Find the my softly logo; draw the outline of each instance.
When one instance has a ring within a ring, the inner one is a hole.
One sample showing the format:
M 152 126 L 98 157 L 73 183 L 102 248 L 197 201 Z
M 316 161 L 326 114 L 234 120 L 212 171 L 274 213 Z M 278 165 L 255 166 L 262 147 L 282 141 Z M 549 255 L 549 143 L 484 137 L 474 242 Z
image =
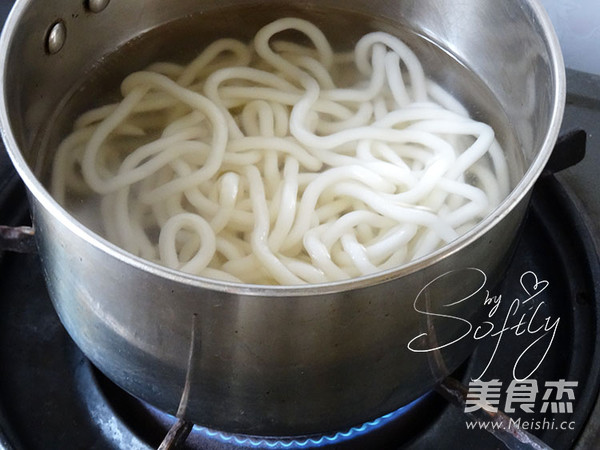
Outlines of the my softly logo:
M 533 271 L 526 271 L 520 277 L 519 282 L 522 289 L 521 294 L 510 301 L 508 309 L 501 313 L 502 295 L 492 295 L 485 288 L 488 276 L 481 270 L 474 267 L 446 272 L 423 287 L 416 297 L 413 305 L 414 311 L 418 314 L 433 318 L 440 324 L 453 322 L 455 327 L 460 330 L 460 335 L 446 342 L 439 342 L 439 336 L 429 340 L 430 329 L 414 337 L 407 345 L 410 351 L 420 353 L 437 351 L 456 344 L 469 336 L 476 340 L 491 339 L 496 340 L 484 370 L 473 380 L 480 380 L 486 373 L 500 350 L 505 336 L 510 333 L 517 337 L 526 336 L 524 347 L 519 353 L 515 353 L 515 349 L 511 347 L 510 352 L 517 355 L 513 368 L 513 379 L 518 380 L 529 379 L 540 366 L 546 357 L 555 339 L 560 320 L 544 313 L 547 303 L 539 297 L 549 287 L 549 281 L 539 278 Z M 476 325 L 468 318 L 449 313 L 447 309 L 467 301 L 472 301 L 478 297 L 482 299 L 480 305 L 488 309 L 486 319 Z M 429 298 L 435 297 L 434 290 L 439 296 L 439 284 L 460 286 L 466 278 L 474 278 L 480 281 L 472 284 L 478 286 L 469 292 L 460 294 L 460 298 L 447 298 L 432 307 Z M 524 357 L 529 355 L 533 358 L 533 362 Z

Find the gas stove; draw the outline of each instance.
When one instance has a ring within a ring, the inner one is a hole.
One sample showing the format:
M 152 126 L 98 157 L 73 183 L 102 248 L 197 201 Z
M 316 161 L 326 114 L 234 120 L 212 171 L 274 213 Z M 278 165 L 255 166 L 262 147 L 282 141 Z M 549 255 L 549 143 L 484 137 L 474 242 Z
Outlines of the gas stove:
M 95 368 L 70 339 L 51 306 L 38 256 L 25 240 L 17 252 L 0 252 L 0 449 L 174 449 L 296 449 L 317 448 L 340 449 L 502 449 L 594 449 L 600 441 L 600 263 L 598 252 L 600 241 L 600 180 L 596 173 L 600 167 L 600 150 L 596 140 L 600 133 L 600 76 L 567 70 L 568 97 L 563 126 L 564 139 L 556 149 L 548 169 L 536 185 L 514 258 L 500 286 L 488 294 L 490 314 L 502 318 L 501 328 L 481 329 L 481 343 L 469 360 L 435 390 L 389 414 L 349 428 L 315 436 L 273 437 L 243 436 L 193 425 L 160 411 L 120 389 Z M 0 224 L 14 226 L 29 225 L 26 192 L 3 150 L 0 154 Z M 565 169 L 582 155 L 586 139 L 588 152 L 582 162 Z M 530 307 L 517 313 L 514 298 Z M 0 12 L 5 18 L 9 4 L 1 3 Z

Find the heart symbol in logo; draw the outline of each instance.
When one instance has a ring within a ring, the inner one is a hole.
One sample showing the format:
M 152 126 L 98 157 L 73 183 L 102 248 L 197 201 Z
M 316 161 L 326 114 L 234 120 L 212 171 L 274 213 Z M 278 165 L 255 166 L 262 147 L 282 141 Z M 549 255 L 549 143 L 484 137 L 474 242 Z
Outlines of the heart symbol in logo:
M 520 279 L 520 283 L 522 287 L 529 297 L 522 303 L 526 303 L 531 300 L 537 296 L 542 292 L 549 286 L 549 282 L 546 280 L 539 280 L 536 274 L 532 271 L 527 271 L 521 275 Z

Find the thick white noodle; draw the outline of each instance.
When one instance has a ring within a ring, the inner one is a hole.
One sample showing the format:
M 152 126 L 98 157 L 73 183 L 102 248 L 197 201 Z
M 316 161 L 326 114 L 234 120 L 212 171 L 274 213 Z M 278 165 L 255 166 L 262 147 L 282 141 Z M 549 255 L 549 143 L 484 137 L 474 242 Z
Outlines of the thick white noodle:
M 70 209 L 89 201 L 89 209 L 98 209 L 103 236 L 133 254 L 190 274 L 240 283 L 292 285 L 338 281 L 398 267 L 435 250 L 473 227 L 507 196 L 510 184 L 505 156 L 490 126 L 470 118 L 464 106 L 437 84 L 427 79 L 417 56 L 398 38 L 378 31 L 361 37 L 353 52 L 334 53 L 324 33 L 313 24 L 298 18 L 283 18 L 261 28 L 249 45 L 230 38 L 214 41 L 187 66 L 161 61 L 128 76 L 121 84 L 122 101 L 83 113 L 75 122 L 73 131 L 57 148 L 51 183 L 55 199 Z M 286 29 L 305 34 L 308 46 L 273 38 Z

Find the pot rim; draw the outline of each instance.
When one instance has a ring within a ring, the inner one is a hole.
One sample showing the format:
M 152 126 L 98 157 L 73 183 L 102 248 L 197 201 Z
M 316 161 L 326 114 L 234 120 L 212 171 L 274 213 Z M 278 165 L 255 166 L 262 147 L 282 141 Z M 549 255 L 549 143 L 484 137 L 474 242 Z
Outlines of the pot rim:
M 37 178 L 23 157 L 11 128 L 7 109 L 6 56 L 21 17 L 31 0 L 17 0 L 6 21 L 0 39 L 0 62 L 3 66 L 0 75 L 0 130 L 4 144 L 13 164 L 32 195 L 63 225 L 84 241 L 122 262 L 138 269 L 171 281 L 195 287 L 248 296 L 292 297 L 339 293 L 367 287 L 406 276 L 433 265 L 470 245 L 482 237 L 506 217 L 519 203 L 525 199 L 547 163 L 557 139 L 562 121 L 566 98 L 566 78 L 564 62 L 558 38 L 548 15 L 539 0 L 527 0 L 537 19 L 548 48 L 554 84 L 554 94 L 550 124 L 542 145 L 527 171 L 510 193 L 495 210 L 466 233 L 432 253 L 399 267 L 351 279 L 325 283 L 297 285 L 259 285 L 222 281 L 184 273 L 138 257 L 115 245 L 82 224 L 56 201 Z

